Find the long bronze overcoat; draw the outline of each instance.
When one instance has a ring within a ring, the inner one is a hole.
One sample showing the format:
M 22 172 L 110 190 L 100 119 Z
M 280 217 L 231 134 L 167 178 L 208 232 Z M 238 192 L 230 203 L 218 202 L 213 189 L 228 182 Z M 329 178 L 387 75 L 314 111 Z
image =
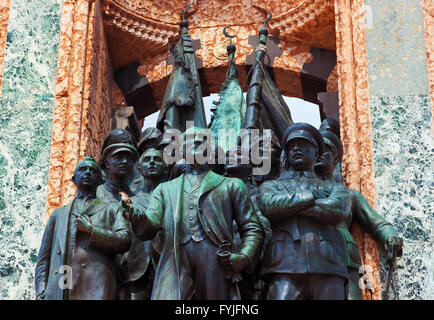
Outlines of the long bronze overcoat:
M 233 219 L 237 223 L 242 240 L 242 245 L 239 251 L 249 259 L 250 269 L 254 267 L 260 252 L 264 237 L 264 231 L 259 221 L 245 184 L 240 179 L 224 177 L 209 171 L 202 181 L 199 191 L 198 203 L 200 223 L 208 238 L 217 245 L 225 240 L 233 244 Z M 133 229 L 137 236 L 144 240 L 152 239 L 159 230 L 163 230 L 163 245 L 155 277 L 151 299 L 160 300 L 170 299 L 175 300 L 181 299 L 179 279 L 180 273 L 180 246 L 179 242 L 181 229 L 182 211 L 182 201 L 184 174 L 175 179 L 161 184 L 153 192 L 146 214 L 137 216 L 132 222 Z
M 80 300 L 104 300 L 117 298 L 117 293 L 115 255 L 128 250 L 131 242 L 131 236 L 128 230 L 127 222 L 122 215 L 122 210 L 119 204 L 102 203 L 99 199 L 94 199 L 95 205 L 86 213 L 95 227 L 91 235 L 78 231 L 75 243 L 76 250 L 73 257 L 67 257 L 67 239 L 69 219 L 74 210 L 74 201 L 66 206 L 54 210 L 49 219 L 45 229 L 35 269 L 35 286 L 37 295 L 45 291 L 44 300 L 62 300 L 64 296 L 64 291 L 58 282 L 65 276 L 60 268 L 71 260 L 73 287 L 70 292 L 69 299 Z

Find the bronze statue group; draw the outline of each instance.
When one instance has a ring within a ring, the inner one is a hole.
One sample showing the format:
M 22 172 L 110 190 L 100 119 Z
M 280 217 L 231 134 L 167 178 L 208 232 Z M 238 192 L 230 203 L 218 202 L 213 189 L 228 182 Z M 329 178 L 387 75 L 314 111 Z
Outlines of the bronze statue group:
M 360 192 L 346 188 L 341 182 L 340 171 L 343 149 L 339 136 L 339 123 L 332 119 L 324 119 L 319 130 L 306 123 L 293 123 L 288 108 L 263 64 L 268 32 L 265 25 L 259 30 L 259 42 L 245 102 L 237 78 L 237 70 L 234 63 L 235 47 L 231 42 L 228 47 L 229 65 L 228 72 L 210 124 L 205 123 L 201 91 L 187 21 L 183 15 L 179 42 L 170 50 L 175 58 L 175 68 L 170 77 L 156 127 L 145 129 L 137 143 L 125 129 L 115 129 L 105 138 L 98 162 L 88 156 L 78 163 L 72 178 L 78 192 L 71 203 L 54 211 L 47 222 L 36 265 L 35 284 L 37 300 L 116 300 L 167 300 L 208 299 L 229 300 L 362 299 L 359 249 L 350 232 L 353 220 L 377 239 L 383 248 L 398 255 L 402 255 L 402 241 L 392 225 L 373 209 Z M 242 161 L 241 140 L 218 141 L 226 156 L 225 162 L 205 163 L 195 160 L 203 155 L 204 136 L 211 131 L 217 134 L 220 129 L 272 131 L 271 145 L 265 153 L 265 142 L 248 135 L 250 150 L 257 148 L 271 165 L 267 173 L 254 175 L 254 163 Z M 184 159 L 173 164 L 166 163 L 165 153 L 174 142 L 164 134 L 175 129 L 183 133 L 176 147 L 183 150 Z M 186 123 L 193 120 L 195 127 L 187 128 Z M 194 161 L 186 161 L 187 153 Z

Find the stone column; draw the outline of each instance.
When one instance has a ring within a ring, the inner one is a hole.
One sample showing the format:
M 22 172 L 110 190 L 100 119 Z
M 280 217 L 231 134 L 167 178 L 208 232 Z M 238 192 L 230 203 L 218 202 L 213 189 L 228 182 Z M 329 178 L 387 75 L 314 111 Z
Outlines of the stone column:
M 337 62 L 339 94 L 339 107 L 341 130 L 341 137 L 344 149 L 344 156 L 342 164 L 344 182 L 349 188 L 361 191 L 373 207 L 375 207 L 375 188 L 372 167 L 372 147 L 369 99 L 369 90 L 366 48 L 366 33 L 365 14 L 362 0 L 335 0 Z M 364 290 L 364 299 L 381 299 L 381 293 L 379 271 L 379 256 L 377 244 L 370 235 L 364 232 L 354 223 L 351 232 L 358 244 L 365 271 L 372 281 L 370 290 Z
M 1 95 L 1 91 L 3 74 L 4 64 L 4 56 L 6 45 L 7 38 L 7 34 L 9 18 L 9 14 L 10 0 L 0 0 L 0 97 Z
M 72 182 L 73 171 L 79 160 L 86 156 L 93 156 L 98 160 L 100 149 L 105 135 L 110 131 L 112 70 L 104 32 L 101 4 L 101 0 L 92 1 L 88 0 L 65 0 L 63 4 L 60 32 L 59 53 L 59 60 L 57 72 L 57 82 L 55 92 L 55 103 L 53 115 L 53 123 L 48 191 L 47 196 L 47 215 L 60 206 L 65 205 L 73 199 L 76 189 Z
M 423 6 L 424 26 L 425 34 L 426 48 L 428 68 L 429 86 L 429 90 L 431 102 L 431 125 L 433 134 L 434 136 L 434 3 L 430 0 L 423 0 Z

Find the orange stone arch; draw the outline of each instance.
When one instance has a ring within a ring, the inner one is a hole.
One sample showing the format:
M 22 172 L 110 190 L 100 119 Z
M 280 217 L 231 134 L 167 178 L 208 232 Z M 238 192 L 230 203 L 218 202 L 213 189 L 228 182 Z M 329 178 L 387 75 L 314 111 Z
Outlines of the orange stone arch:
M 180 19 L 179 12 L 183 10 L 185 0 L 64 0 L 62 9 L 58 63 L 47 201 L 47 214 L 72 200 L 75 190 L 71 180 L 73 171 L 79 160 L 85 156 L 98 157 L 104 136 L 110 131 L 110 117 L 112 108 L 125 103 L 122 94 L 115 84 L 113 72 L 118 68 L 140 60 L 138 73 L 146 76 L 156 98 L 155 111 L 160 105 L 171 66 L 166 64 L 169 43 L 177 37 Z M 276 84 L 284 95 L 302 97 L 300 78 L 301 67 L 311 59 L 310 49 L 314 47 L 337 51 L 337 66 L 331 76 L 327 85 L 331 90 L 338 88 L 341 134 L 344 147 L 343 171 L 345 184 L 351 188 L 359 190 L 374 204 L 374 187 L 372 171 L 372 156 L 364 13 L 363 0 L 206 0 L 192 0 L 188 18 L 191 38 L 201 40 L 201 48 L 195 52 L 202 61 L 205 78 L 210 92 L 218 92 L 225 76 L 227 61 L 219 58 L 215 51 L 226 46 L 227 40 L 222 33 L 223 27 L 229 27 L 232 34 L 236 34 L 235 43 L 237 47 L 236 63 L 240 66 L 245 65 L 246 58 L 254 49 L 248 42 L 249 36 L 256 35 L 267 10 L 273 12 L 273 18 L 268 25 L 270 36 L 278 36 L 283 54 L 274 60 L 273 68 Z M 360 247 L 363 262 L 373 267 L 374 289 L 369 292 L 365 290 L 365 299 L 381 299 L 378 251 L 375 241 L 355 226 L 353 233 Z M 241 68 L 240 83 L 246 78 L 245 68 Z

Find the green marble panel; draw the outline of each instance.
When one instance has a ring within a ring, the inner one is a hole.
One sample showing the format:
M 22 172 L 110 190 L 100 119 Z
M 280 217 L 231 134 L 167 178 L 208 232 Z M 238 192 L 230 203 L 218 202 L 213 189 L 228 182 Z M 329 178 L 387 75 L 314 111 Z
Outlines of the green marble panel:
M 393 223 L 404 240 L 404 255 L 399 261 L 398 269 L 394 281 L 391 298 L 408 299 L 434 299 L 434 291 L 433 279 L 434 271 L 433 255 L 434 241 L 434 168 L 433 164 L 434 152 L 430 121 L 430 101 L 427 95 L 418 96 L 384 97 L 372 96 L 370 101 L 371 109 L 376 200 L 377 210 Z M 388 269 L 383 255 L 381 274 L 383 289 L 386 282 Z
M 373 166 L 375 178 L 376 206 L 379 212 L 383 214 L 396 226 L 399 233 L 404 239 L 404 256 L 400 259 L 390 299 L 434 299 L 433 277 L 434 273 L 433 246 L 434 246 L 433 221 L 434 206 L 433 151 L 430 104 L 428 93 L 428 76 L 422 7 L 422 0 L 401 0 L 391 1 L 365 0 L 367 28 L 367 51 L 369 78 L 371 119 L 373 143 Z M 386 282 L 388 269 L 383 254 L 381 275 L 383 290 Z
M 0 299 L 34 299 L 34 269 L 42 235 L 45 218 L 46 189 L 48 174 L 54 92 L 56 76 L 61 4 L 61 0 L 40 0 L 36 1 L 20 0 L 12 0 L 8 30 L 0 113 L 0 265 Z

